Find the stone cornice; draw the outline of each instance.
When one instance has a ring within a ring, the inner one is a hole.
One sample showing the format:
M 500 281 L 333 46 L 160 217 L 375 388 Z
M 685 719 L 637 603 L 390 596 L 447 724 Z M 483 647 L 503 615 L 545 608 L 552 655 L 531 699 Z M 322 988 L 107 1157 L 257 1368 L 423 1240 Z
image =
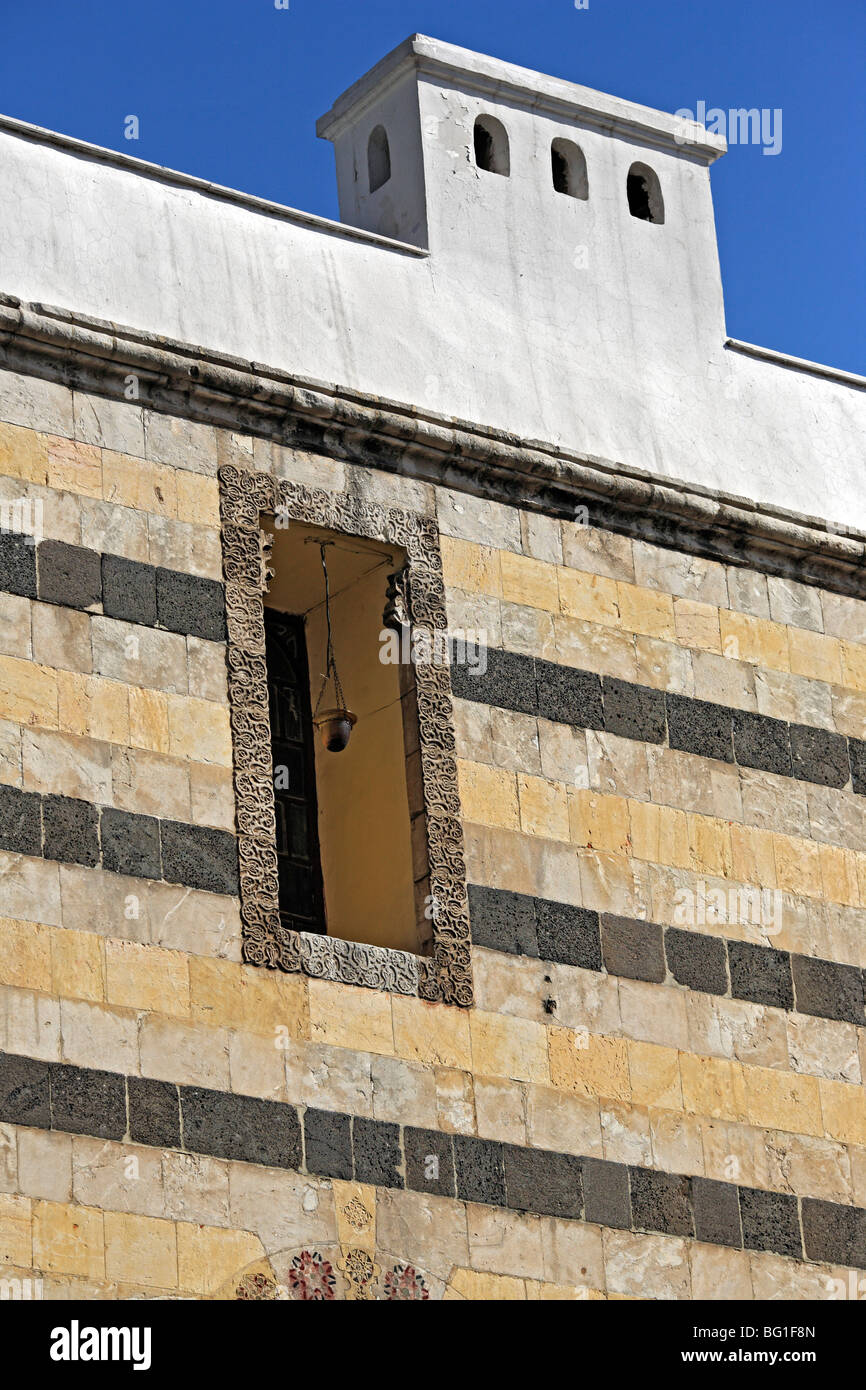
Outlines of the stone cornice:
M 136 374 L 141 406 L 236 432 L 254 434 L 296 448 L 408 476 L 563 518 L 574 518 L 578 507 L 587 507 L 589 524 L 665 546 L 866 598 L 866 532 L 829 526 L 824 521 L 618 465 L 613 461 L 567 450 L 355 391 L 64 310 L 0 295 L 0 363 L 5 369 L 59 381 L 74 389 L 123 400 L 126 377 Z

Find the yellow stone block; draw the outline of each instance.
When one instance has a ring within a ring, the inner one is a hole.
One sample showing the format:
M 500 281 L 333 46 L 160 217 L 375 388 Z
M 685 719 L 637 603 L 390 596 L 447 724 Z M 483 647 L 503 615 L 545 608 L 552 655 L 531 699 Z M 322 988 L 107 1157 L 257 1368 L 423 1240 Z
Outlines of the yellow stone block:
M 688 868 L 692 862 L 689 829 L 690 818 L 683 812 L 670 807 L 662 806 L 659 810 L 659 864 L 681 868 Z
M 786 629 L 784 625 L 731 610 L 721 609 L 720 614 L 720 632 L 723 655 L 733 660 L 738 660 L 775 670 L 786 671 L 790 669 L 790 661 Z
M 681 1052 L 679 1061 L 684 1110 L 688 1113 L 724 1120 L 742 1122 L 747 1118 L 748 1105 L 741 1063 L 721 1058 L 699 1056 Z
M 168 697 L 164 692 L 148 689 L 129 687 L 129 700 L 130 743 L 134 747 L 166 755 L 170 748 Z
M 839 1142 L 866 1147 L 866 1092 L 863 1087 L 844 1082 L 820 1078 L 818 1082 L 824 1135 Z
M 774 836 L 772 831 L 732 823 L 730 827 L 732 851 L 732 870 L 735 881 L 765 888 L 774 888 L 777 884 Z
M 519 555 L 509 551 L 502 551 L 501 556 L 502 598 L 506 601 L 551 612 L 558 612 L 560 606 L 556 567 L 552 564 L 523 555 Z
M 721 640 L 719 610 L 713 605 L 681 598 L 674 598 L 674 616 L 677 641 L 682 645 L 721 654 Z
M 261 1240 L 250 1232 L 196 1225 L 189 1223 L 177 1223 L 177 1253 L 178 1285 L 180 1289 L 201 1295 L 211 1294 L 235 1277 L 240 1278 L 248 1266 L 265 1256 Z
M 46 485 L 48 478 L 48 451 L 46 437 L 31 429 L 0 422 L 0 475 L 20 479 L 42 485 Z
M 33 1204 L 33 1264 L 44 1272 L 70 1275 L 100 1281 L 105 1275 L 103 1212 L 99 1210 L 82 1206 L 44 1201 L 38 1201 Z
M 172 756 L 228 767 L 232 766 L 232 742 L 228 709 L 214 702 L 192 697 L 169 694 L 167 698 L 169 727 L 169 751 Z
M 470 1014 L 470 1023 L 473 1072 L 480 1075 L 547 1084 L 549 1080 L 547 1041 L 547 1030 L 544 1025 L 528 1019 L 491 1013 L 475 1009 Z
M 29 1198 L 0 1192 L 0 1267 L 10 1266 L 27 1270 L 31 1268 L 34 1262 L 32 1251 L 32 1217 L 31 1202 Z
M 559 590 L 561 613 L 583 621 L 616 627 L 621 622 L 616 582 L 609 578 L 563 567 L 559 572 Z
M 746 1067 L 744 1073 L 748 1110 L 747 1115 L 749 1122 L 757 1127 L 818 1136 L 823 1130 L 818 1082 L 814 1076 L 799 1075 L 775 1069 Z
M 699 873 L 707 873 L 722 877 L 731 877 L 733 870 L 733 861 L 730 824 L 719 819 L 698 815 L 688 816 L 689 849 L 692 867 Z
M 520 773 L 517 778 L 521 828 L 524 833 L 567 843 L 570 839 L 568 795 L 564 784 Z
M 105 1224 L 105 1272 L 109 1280 L 166 1289 L 176 1288 L 178 1284 L 178 1257 L 175 1222 L 163 1219 L 106 1211 L 104 1216 Z
M 57 672 L 26 660 L 5 655 L 0 657 L 0 719 L 6 719 L 19 724 L 56 730 L 58 717 L 58 695 Z
M 458 774 L 461 803 L 464 821 L 494 827 L 517 830 L 521 827 L 515 774 L 504 769 L 458 759 Z
M 789 627 L 788 632 L 791 671 L 796 674 L 834 684 L 842 684 L 842 649 L 839 639 L 804 629 Z
M 653 803 L 638 801 L 629 799 L 628 803 L 629 817 L 629 831 L 633 856 L 637 859 L 653 863 L 660 863 L 660 807 Z
M 426 1064 L 468 1072 L 472 1071 L 472 1053 L 470 1036 L 469 1013 L 465 1010 L 394 994 L 392 1004 L 395 1048 L 398 1056 Z
M 524 1280 L 515 1277 L 482 1272 L 462 1268 L 453 1271 L 449 1284 L 449 1291 L 455 1296 L 472 1301 L 522 1301 L 526 1299 Z
M 495 597 L 501 597 L 502 587 L 500 558 L 501 552 L 460 539 L 442 536 L 440 540 L 444 582 L 446 588 L 456 588 L 472 593 L 481 593 Z
M 62 732 L 91 737 L 108 742 L 124 744 L 129 743 L 129 688 L 124 684 L 98 676 L 87 676 L 59 669 L 56 674 L 58 697 L 58 713 L 56 725 Z
M 564 1028 L 554 1028 L 549 1031 L 550 1076 L 553 1086 L 587 1098 L 601 1097 L 626 1102 L 631 1100 L 627 1040 Z
M 93 933 L 60 928 L 51 932 L 51 957 L 54 992 L 62 998 L 80 999 L 101 1003 L 105 997 L 104 985 L 103 940 Z
M 845 641 L 840 644 L 841 650 L 842 684 L 847 687 L 862 692 L 866 691 L 866 646 Z
M 328 981 L 310 979 L 309 984 L 310 1036 L 312 1041 L 385 1055 L 394 1055 L 392 995 Z
M 0 984 L 46 992 L 51 992 L 51 934 L 48 929 L 30 922 L 4 918 L 0 918 Z
M 177 502 L 177 519 L 190 524 L 220 528 L 219 486 L 216 479 L 181 469 L 177 469 L 175 475 Z
M 103 454 L 103 495 L 106 501 L 166 517 L 174 518 L 177 514 L 176 474 L 173 468 L 111 451 L 105 450 Z
M 290 975 L 210 957 L 190 956 L 188 960 L 191 1017 L 212 1027 L 223 1027 L 273 1038 L 275 1047 L 282 1046 L 289 1037 L 299 1040 L 309 1037 L 309 1019 L 306 978 L 300 975 Z
M 829 901 L 850 906 L 860 906 L 860 899 L 857 868 L 857 855 L 852 851 L 840 847 L 819 843 L 819 850 L 823 894 Z
M 629 812 L 629 804 L 625 798 L 600 794 L 582 789 L 568 789 L 571 840 L 573 844 L 598 851 L 626 855 L 631 852 Z
M 48 457 L 47 477 L 49 486 L 93 498 L 102 498 L 102 452 L 99 447 L 55 436 L 47 436 L 46 441 Z
M 672 596 L 629 583 L 618 581 L 617 588 L 621 627 L 626 631 L 668 641 L 676 641 L 676 630 Z
M 821 857 L 817 843 L 800 838 L 773 834 L 777 886 L 783 891 L 796 895 L 820 899 L 822 895 Z
M 675 1049 L 642 1042 L 628 1041 L 627 1045 L 631 1095 L 634 1104 L 657 1107 L 664 1110 L 682 1111 L 682 1096 L 679 1071 L 679 1054 Z
M 525 1282 L 527 1300 L 532 1301 L 604 1301 L 604 1294 L 597 1290 L 581 1286 L 572 1286 L 549 1283 L 528 1279 Z
M 188 1017 L 190 1012 L 190 996 L 188 958 L 182 952 L 116 939 L 108 939 L 105 943 L 106 999 L 109 1004 L 160 1013 L 176 1017 Z

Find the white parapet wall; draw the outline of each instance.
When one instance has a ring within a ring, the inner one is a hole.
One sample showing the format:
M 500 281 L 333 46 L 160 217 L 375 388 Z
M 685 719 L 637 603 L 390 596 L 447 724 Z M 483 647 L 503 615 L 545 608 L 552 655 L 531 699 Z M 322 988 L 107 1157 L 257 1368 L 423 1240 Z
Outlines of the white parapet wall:
M 415 35 L 352 87 L 319 123 L 319 133 L 335 142 L 342 223 L 330 222 L 0 117 L 0 292 L 105 320 L 551 445 L 844 525 L 866 528 L 864 379 L 727 339 L 708 168 L 725 143 L 709 133 L 685 143 L 676 118 Z M 665 212 L 663 223 L 630 215 L 626 181 L 635 164 L 654 175 Z M 563 139 L 579 149 L 586 173 L 575 197 L 554 187 L 550 146 Z M 478 167 L 473 135 L 478 118 L 506 134 L 508 174 Z

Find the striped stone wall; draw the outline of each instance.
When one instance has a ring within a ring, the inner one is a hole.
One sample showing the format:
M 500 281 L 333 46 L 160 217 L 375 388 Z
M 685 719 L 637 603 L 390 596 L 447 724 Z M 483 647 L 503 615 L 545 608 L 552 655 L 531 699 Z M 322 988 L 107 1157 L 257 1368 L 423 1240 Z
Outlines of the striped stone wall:
M 38 546 L 0 534 L 0 1262 L 4 1276 L 42 1279 L 45 1297 L 842 1298 L 866 1266 L 866 1014 L 866 602 L 592 527 L 557 519 L 0 371 L 0 502 L 30 506 L 42 529 Z M 225 463 L 438 518 L 451 627 L 485 634 L 486 671 L 454 668 L 454 711 L 472 923 L 476 1004 L 468 1010 L 242 964 L 225 652 L 217 469 Z

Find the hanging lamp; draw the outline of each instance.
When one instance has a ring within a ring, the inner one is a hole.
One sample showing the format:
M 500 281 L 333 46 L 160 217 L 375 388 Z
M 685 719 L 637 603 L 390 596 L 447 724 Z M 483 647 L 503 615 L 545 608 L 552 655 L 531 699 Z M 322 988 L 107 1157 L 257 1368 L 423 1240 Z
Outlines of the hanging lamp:
M 330 601 L 330 590 L 325 551 L 329 542 L 320 542 L 320 549 L 325 591 L 325 609 L 327 636 L 326 669 L 313 717 L 313 724 L 318 730 L 326 750 L 330 752 L 340 752 L 346 748 L 358 717 L 347 708 L 337 667 L 333 644 Z M 335 706 L 324 710 L 320 710 L 329 679 L 333 682 Z

